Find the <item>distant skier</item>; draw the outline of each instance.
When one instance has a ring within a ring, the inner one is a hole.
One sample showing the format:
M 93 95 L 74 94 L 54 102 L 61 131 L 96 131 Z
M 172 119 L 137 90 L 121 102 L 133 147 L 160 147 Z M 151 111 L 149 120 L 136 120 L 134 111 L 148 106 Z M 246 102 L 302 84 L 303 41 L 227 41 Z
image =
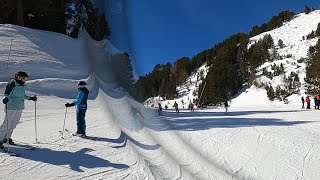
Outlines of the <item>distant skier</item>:
M 78 82 L 78 88 L 79 92 L 76 100 L 75 100 L 71 103 L 66 103 L 65 106 L 68 107 L 77 106 L 77 132 L 73 134 L 80 137 L 86 137 L 86 127 L 85 116 L 87 108 L 87 102 L 89 91 L 86 87 L 87 83 L 83 81 L 79 81 L 81 82 Z
M 302 107 L 303 109 L 304 107 L 305 100 L 303 96 L 301 97 Z
M 158 115 L 161 116 L 162 116 L 162 107 L 161 103 L 158 103 Z
M 165 110 L 169 109 L 168 108 L 167 104 L 166 106 L 165 104 Z
M 318 101 L 317 96 L 314 96 L 314 99 L 315 109 L 319 109 L 319 99 Z
M 225 101 L 224 104 L 225 110 L 225 114 L 227 114 L 228 110 L 228 108 L 229 106 L 227 101 Z
M 310 109 L 310 103 L 311 101 L 309 96 L 307 96 L 305 102 L 306 100 L 307 105 L 307 109 Z
M 24 84 L 28 79 L 28 75 L 27 73 L 22 71 L 18 71 L 14 76 L 15 77 L 11 78 L 7 85 L 5 90 L 4 95 L 5 96 L 2 101 L 5 105 L 5 118 L 0 128 L 0 148 L 3 148 L 3 141 L 4 143 L 8 143 L 14 146 L 14 142 L 11 138 L 13 131 L 16 127 L 19 122 L 21 117 L 22 111 L 25 107 L 24 102 L 26 99 L 29 100 L 37 101 L 37 97 L 35 96 L 30 97 L 25 94 L 25 88 Z
M 316 108 L 317 109 L 319 110 L 320 102 L 320 95 L 317 95 L 316 97 L 318 104 Z
M 179 113 L 179 110 L 177 102 L 175 100 L 173 107 L 174 107 L 176 112 Z
M 190 101 L 189 105 L 189 109 L 190 111 L 194 111 L 194 104 Z

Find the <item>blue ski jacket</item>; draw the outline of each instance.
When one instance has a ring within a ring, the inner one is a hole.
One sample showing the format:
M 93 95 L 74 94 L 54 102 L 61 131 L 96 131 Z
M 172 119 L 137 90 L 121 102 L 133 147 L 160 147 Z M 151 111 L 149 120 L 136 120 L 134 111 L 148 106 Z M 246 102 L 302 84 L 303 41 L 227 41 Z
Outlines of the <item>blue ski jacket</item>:
M 87 109 L 87 102 L 89 91 L 87 88 L 83 87 L 79 88 L 78 87 L 79 92 L 77 97 L 76 100 L 73 101 L 72 104 L 73 105 L 77 106 L 77 109 Z

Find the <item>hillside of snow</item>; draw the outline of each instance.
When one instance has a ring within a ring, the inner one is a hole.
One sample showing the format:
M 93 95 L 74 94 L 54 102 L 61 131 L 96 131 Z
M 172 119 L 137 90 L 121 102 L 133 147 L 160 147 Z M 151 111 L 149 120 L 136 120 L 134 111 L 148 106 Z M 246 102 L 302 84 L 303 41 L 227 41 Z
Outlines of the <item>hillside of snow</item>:
M 269 31 L 253 37 L 250 40 L 251 44 L 263 38 L 263 35 L 270 34 L 273 39 L 277 53 L 278 53 L 279 57 L 272 62 L 267 62 L 258 67 L 257 79 L 256 81 L 260 83 L 269 84 L 275 89 L 278 85 L 279 86 L 284 89 L 284 78 L 289 77 L 292 72 L 297 74 L 299 78 L 301 84 L 299 88 L 299 94 L 295 93 L 292 97 L 288 97 L 289 103 L 301 102 L 300 101 L 299 95 L 306 96 L 305 91 L 305 83 L 304 79 L 306 76 L 306 67 L 304 59 L 307 58 L 308 51 L 310 47 L 315 45 L 318 40 L 318 38 L 311 39 L 307 40 L 306 36 L 317 29 L 317 26 L 320 21 L 320 9 L 307 14 L 302 13 L 297 15 L 290 21 L 285 23 L 280 27 L 276 29 Z M 273 65 L 279 66 L 282 64 L 284 68 L 284 73 L 278 75 L 271 78 L 262 74 L 263 69 L 264 71 L 273 73 L 274 71 L 272 68 Z M 282 40 L 284 45 L 281 48 L 278 44 L 279 40 Z
M 193 113 L 183 109 L 177 114 L 171 108 L 163 112 L 163 116 L 158 116 L 155 108 L 146 107 L 127 96 L 125 92 L 121 91 L 113 77 L 110 55 L 119 52 L 109 41 L 96 42 L 84 31 L 77 40 L 60 34 L 10 25 L 0 25 L 0 99 L 9 78 L 19 69 L 28 72 L 31 79 L 26 83 L 27 95 L 36 95 L 39 99 L 36 104 L 32 101 L 26 101 L 26 108 L 22 114 L 21 120 L 14 132 L 12 138 L 16 143 L 35 147 L 34 151 L 12 146 L 10 150 L 20 154 L 19 158 L 0 151 L 0 179 L 103 179 L 126 180 L 157 179 L 221 179 L 225 180 L 238 179 L 266 180 L 273 179 L 306 179 L 317 180 L 320 175 L 320 150 L 319 146 L 320 128 L 318 111 L 301 109 L 300 99 L 291 98 L 289 105 L 279 101 L 272 102 L 268 100 L 265 89 L 261 89 L 251 86 L 233 99 L 228 114 L 223 108 L 209 109 L 196 109 Z M 300 29 L 302 36 L 308 34 L 320 19 L 319 10 L 307 15 L 301 14 L 284 26 L 270 32 L 282 33 L 281 38 L 286 46 L 279 53 L 292 53 L 292 57 L 286 59 L 285 67 L 288 72 L 291 61 L 296 61 L 301 57 L 305 57 L 307 46 L 312 45 L 315 40 L 301 40 L 301 44 L 289 43 L 290 33 L 283 30 L 287 26 L 300 27 L 286 30 Z M 60 137 L 65 119 L 65 127 L 71 132 L 76 131 L 76 121 L 75 108 L 65 108 L 64 104 L 73 101 L 77 94 L 76 82 L 80 80 L 87 80 L 90 93 L 86 118 L 88 139 L 71 136 L 68 132 L 64 131 L 64 139 Z M 180 86 L 178 99 L 161 101 L 162 105 L 176 101 L 178 103 L 187 102 L 194 97 L 193 92 L 200 83 L 198 76 L 202 69 L 205 76 L 208 67 L 204 65 L 188 79 L 186 83 Z M 5 111 L 0 112 L 0 124 L 4 121 Z M 7 58 L 12 39 L 12 49 L 10 59 Z M 35 139 L 35 119 L 37 123 L 37 143 Z M 155 103 L 160 100 L 155 98 L 148 105 Z M 287 48 L 289 44 L 295 49 Z M 293 51 L 301 52 L 294 55 Z
M 277 104 L 299 104 L 301 96 L 306 96 L 305 91 L 305 83 L 304 79 L 306 76 L 306 67 L 304 59 L 306 58 L 310 47 L 315 45 L 319 38 L 316 38 L 307 40 L 306 36 L 317 29 L 317 26 L 320 21 L 320 9 L 307 14 L 302 13 L 297 15 L 290 21 L 285 23 L 280 27 L 270 31 L 265 32 L 251 38 L 248 47 L 260 40 L 267 34 L 271 35 L 274 42 L 276 51 L 279 57 L 271 62 L 268 61 L 257 68 L 257 77 L 256 82 L 261 85 L 262 83 L 262 87 L 251 86 L 249 89 L 244 88 L 244 93 L 240 92 L 240 97 L 237 96 L 229 101 L 234 105 L 251 105 L 256 103 L 264 105 Z M 201 92 L 194 93 L 194 90 L 198 90 L 198 85 L 202 82 L 196 80 L 196 75 L 200 73 L 201 70 L 204 70 L 204 78 L 209 68 L 204 65 L 189 77 L 185 83 L 177 87 L 178 97 L 173 100 L 164 100 L 160 97 L 151 97 L 145 101 L 144 105 L 150 107 L 158 107 L 159 101 L 163 107 L 168 104 L 171 109 L 173 104 L 176 101 L 181 109 L 186 109 L 189 101 L 201 95 Z M 286 102 L 276 100 L 273 102 L 267 102 L 268 97 L 263 85 L 271 85 L 275 90 L 278 85 L 283 89 L 285 88 L 285 78 L 288 78 L 292 72 L 296 73 L 299 78 L 300 84 L 298 92 L 286 98 Z M 271 78 L 263 75 L 263 71 L 271 73 L 276 72 L 271 66 L 279 66 L 282 64 L 284 68 L 284 72 Z M 283 41 L 284 46 L 280 47 L 278 44 L 279 40 Z

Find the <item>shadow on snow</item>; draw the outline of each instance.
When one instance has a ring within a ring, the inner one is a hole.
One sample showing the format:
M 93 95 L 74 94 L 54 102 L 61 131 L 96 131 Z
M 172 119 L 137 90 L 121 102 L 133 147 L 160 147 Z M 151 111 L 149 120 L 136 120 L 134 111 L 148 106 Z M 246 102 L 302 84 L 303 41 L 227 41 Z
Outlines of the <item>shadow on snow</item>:
M 92 149 L 88 148 L 84 148 L 80 150 L 75 152 L 63 151 L 56 151 L 51 149 L 45 148 L 37 148 L 36 151 L 23 151 L 21 158 L 27 159 L 31 160 L 45 163 L 59 166 L 64 165 L 69 165 L 72 170 L 79 172 L 84 172 L 80 167 L 90 168 L 105 167 L 111 167 L 117 169 L 124 169 L 130 167 L 124 164 L 120 164 L 112 163 L 107 160 L 88 154 L 86 153 L 93 151 Z M 17 149 L 13 147 L 13 151 L 16 152 Z
M 142 144 L 142 143 L 132 138 L 126 134 L 122 131 L 119 137 L 120 138 L 115 139 L 111 139 L 105 138 L 104 137 L 102 141 L 114 143 L 119 145 L 114 146 L 114 148 L 121 148 L 126 146 L 128 140 L 137 146 L 143 149 L 148 150 L 155 150 L 159 148 L 160 146 L 159 144 L 153 145 Z M 89 139 L 96 140 L 101 140 L 101 138 L 91 138 Z
M 185 112 L 179 113 L 171 112 L 167 112 L 164 114 L 168 117 L 156 117 L 147 121 L 145 124 L 148 128 L 158 131 L 177 130 L 192 131 L 203 130 L 207 130 L 213 128 L 234 128 L 241 127 L 264 126 L 290 126 L 307 123 L 311 123 L 313 121 L 285 121 L 281 119 L 273 118 L 255 118 L 235 117 L 240 116 L 254 114 L 282 113 L 295 112 L 301 112 L 298 110 L 293 111 L 249 111 L 233 112 L 229 112 L 227 115 L 223 112 Z

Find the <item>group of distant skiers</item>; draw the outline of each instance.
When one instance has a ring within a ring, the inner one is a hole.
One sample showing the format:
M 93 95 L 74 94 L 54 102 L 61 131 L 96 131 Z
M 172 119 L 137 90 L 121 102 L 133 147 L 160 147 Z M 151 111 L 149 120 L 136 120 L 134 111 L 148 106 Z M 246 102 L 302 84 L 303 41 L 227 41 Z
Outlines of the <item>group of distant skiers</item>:
M 24 100 L 31 100 L 35 102 L 38 100 L 37 95 L 31 96 L 27 96 L 25 92 L 25 83 L 28 79 L 28 73 L 21 71 L 17 71 L 14 75 L 9 81 L 7 85 L 4 93 L 4 97 L 2 101 L 5 106 L 5 116 L 4 121 L 0 127 L 0 148 L 4 148 L 3 143 L 7 143 L 11 145 L 15 144 L 11 137 L 14 130 L 19 122 L 21 117 L 22 111 L 25 107 Z M 77 98 L 71 103 L 66 103 L 65 106 L 66 108 L 74 106 L 78 107 L 77 108 L 77 131 L 74 135 L 82 137 L 86 137 L 86 129 L 85 116 L 87 108 L 87 101 L 89 92 L 86 86 L 86 82 L 82 81 L 78 81 L 78 88 L 79 92 Z
M 177 113 L 181 112 L 179 110 L 179 106 L 177 102 L 175 101 L 172 107 L 174 107 L 176 112 Z M 162 116 L 162 106 L 160 102 L 158 102 L 158 115 L 161 116 Z M 194 111 L 194 105 L 190 100 L 189 106 L 188 104 L 188 108 L 190 111 Z M 166 111 L 168 109 L 168 105 L 166 103 L 165 108 Z
M 307 104 L 306 109 L 311 109 L 311 100 L 310 96 L 306 96 L 305 100 L 303 96 L 301 98 L 302 106 L 303 109 L 305 106 L 305 101 Z M 314 99 L 315 110 L 316 109 L 318 109 L 319 111 L 320 101 L 320 95 L 316 95 L 316 97 L 315 95 L 313 99 Z
M 160 102 L 158 102 L 158 115 L 161 116 L 162 116 L 162 106 Z M 177 102 L 175 101 L 173 106 L 171 107 L 174 107 L 176 112 L 177 113 L 181 112 L 179 110 L 179 106 Z M 193 105 L 192 101 L 190 101 L 188 107 L 188 108 L 191 112 L 194 111 L 194 103 Z M 226 100 L 224 103 L 225 111 L 226 115 L 227 114 L 229 106 L 228 102 Z M 166 111 L 168 109 L 168 105 L 166 103 L 165 108 Z M 182 101 L 183 103 L 183 100 Z

